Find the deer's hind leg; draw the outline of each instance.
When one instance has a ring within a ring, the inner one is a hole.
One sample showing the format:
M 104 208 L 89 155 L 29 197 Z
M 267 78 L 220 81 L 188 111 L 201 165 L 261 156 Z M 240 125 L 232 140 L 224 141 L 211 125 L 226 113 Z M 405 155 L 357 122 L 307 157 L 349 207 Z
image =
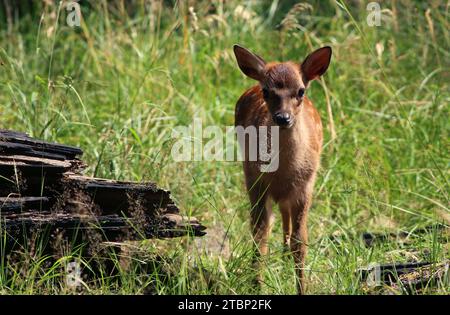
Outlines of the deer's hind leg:
M 261 265 L 261 258 L 267 254 L 268 250 L 268 241 L 273 222 L 273 216 L 271 206 L 271 201 L 267 192 L 267 188 L 260 184 L 257 184 L 248 190 L 251 206 L 251 225 L 254 242 L 254 252 L 253 263 L 257 273 L 256 280 L 257 284 L 261 284 L 262 280 Z

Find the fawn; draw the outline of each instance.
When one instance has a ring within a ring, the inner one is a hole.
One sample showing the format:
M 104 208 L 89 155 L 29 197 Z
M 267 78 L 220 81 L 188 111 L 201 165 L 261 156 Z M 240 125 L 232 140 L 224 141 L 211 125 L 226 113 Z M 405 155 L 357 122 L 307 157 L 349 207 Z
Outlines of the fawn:
M 251 221 L 253 237 L 257 247 L 255 251 L 255 264 L 257 264 L 258 256 L 267 254 L 267 243 L 273 220 L 270 201 L 278 202 L 281 213 L 285 247 L 290 249 L 293 255 L 297 277 L 296 282 L 299 294 L 305 293 L 304 278 L 304 263 L 308 245 L 307 216 L 311 202 L 314 183 L 319 166 L 323 137 L 322 125 L 319 113 L 304 93 L 311 81 L 317 79 L 326 72 L 330 62 L 332 51 L 330 47 L 323 47 L 310 54 L 301 64 L 293 62 L 273 62 L 267 63 L 259 56 L 240 46 L 234 45 L 234 52 L 240 69 L 247 76 L 260 82 L 246 91 L 237 102 L 235 112 L 235 126 L 249 127 L 279 126 L 279 168 L 273 172 L 261 172 L 260 163 L 248 159 L 248 145 L 241 144 L 245 156 L 243 164 L 246 185 L 251 205 Z M 262 282 L 261 274 L 258 273 L 257 282 Z

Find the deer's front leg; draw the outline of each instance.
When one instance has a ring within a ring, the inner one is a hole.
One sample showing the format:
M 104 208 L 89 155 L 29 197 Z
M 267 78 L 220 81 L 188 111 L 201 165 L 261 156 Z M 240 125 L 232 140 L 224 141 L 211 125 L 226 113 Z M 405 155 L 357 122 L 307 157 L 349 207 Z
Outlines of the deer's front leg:
M 296 280 L 298 292 L 300 295 L 305 293 L 305 282 L 304 275 L 305 259 L 307 252 L 308 241 L 307 220 L 308 211 L 311 203 L 312 194 L 309 192 L 305 193 L 299 200 L 295 201 L 292 207 L 292 225 L 291 248 L 292 253 L 294 257 L 295 267 L 297 278 Z
M 259 189 L 249 190 L 251 205 L 251 222 L 252 230 L 255 246 L 253 262 L 255 268 L 257 272 L 256 283 L 259 287 L 262 281 L 261 263 L 260 258 L 268 253 L 268 240 L 272 226 L 272 213 L 270 204 L 266 192 L 260 187 L 257 188 Z
M 289 250 L 290 246 L 290 242 L 292 230 L 291 217 L 291 209 L 290 204 L 286 202 L 282 202 L 279 206 L 280 206 L 280 210 L 282 219 L 283 235 L 283 242 L 284 248 L 285 250 Z

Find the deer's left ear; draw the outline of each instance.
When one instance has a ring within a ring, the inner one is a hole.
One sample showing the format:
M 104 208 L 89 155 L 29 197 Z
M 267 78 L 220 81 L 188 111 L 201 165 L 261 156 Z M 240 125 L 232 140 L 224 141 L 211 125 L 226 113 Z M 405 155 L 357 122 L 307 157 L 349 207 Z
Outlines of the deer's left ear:
M 259 81 L 262 81 L 264 78 L 264 69 L 266 62 L 259 56 L 251 52 L 245 48 L 238 45 L 234 45 L 234 51 L 239 67 L 243 73 L 249 77 Z
M 308 55 L 301 65 L 301 69 L 303 77 L 306 82 L 317 79 L 318 78 L 325 73 L 330 63 L 332 52 L 331 47 L 325 46 L 315 51 Z

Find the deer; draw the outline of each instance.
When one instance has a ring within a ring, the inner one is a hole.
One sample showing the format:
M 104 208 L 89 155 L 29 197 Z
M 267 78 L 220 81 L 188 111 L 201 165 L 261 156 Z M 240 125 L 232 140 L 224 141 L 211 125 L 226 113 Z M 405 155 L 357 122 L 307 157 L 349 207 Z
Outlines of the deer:
M 250 213 L 252 234 L 255 246 L 254 262 L 258 270 L 255 285 L 260 287 L 263 281 L 260 260 L 268 251 L 268 240 L 273 223 L 272 203 L 277 203 L 281 212 L 284 248 L 292 253 L 296 275 L 296 285 L 298 294 L 305 294 L 305 284 L 304 273 L 308 242 L 307 217 L 312 201 L 313 189 L 319 167 L 323 141 L 323 128 L 319 113 L 305 93 L 311 82 L 321 77 L 327 71 L 333 50 L 328 46 L 317 49 L 306 57 L 302 63 L 292 62 L 267 62 L 262 58 L 242 46 L 234 45 L 233 50 L 240 70 L 248 77 L 259 82 L 244 92 L 237 102 L 235 109 L 235 127 L 279 127 L 279 167 L 273 172 L 262 172 L 259 161 L 248 160 L 248 143 L 240 144 L 243 151 L 243 167 L 245 182 L 251 207 Z

